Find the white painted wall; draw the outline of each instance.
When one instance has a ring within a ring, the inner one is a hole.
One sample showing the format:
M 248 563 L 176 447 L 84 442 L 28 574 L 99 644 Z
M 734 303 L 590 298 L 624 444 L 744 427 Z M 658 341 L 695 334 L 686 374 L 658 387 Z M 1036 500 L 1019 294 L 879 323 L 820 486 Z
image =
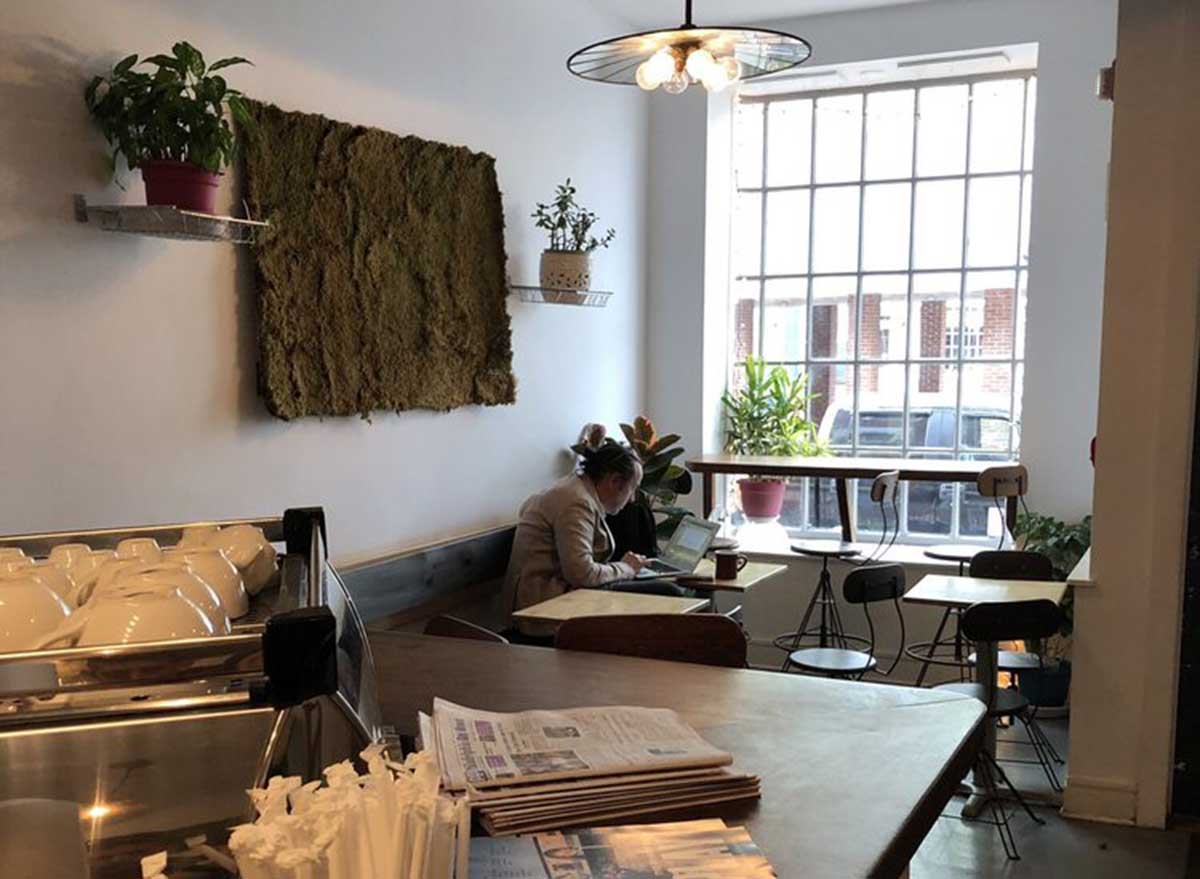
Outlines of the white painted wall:
M 623 25 L 584 0 L 535 0 L 498 4 L 465 0 L 370 2 L 165 2 L 47 0 L 37 3 L 6 3 L 0 11 L 0 420 L 0 533 L 276 513 L 289 504 L 324 504 L 329 512 L 334 557 L 358 556 L 510 519 L 522 498 L 563 471 L 561 451 L 585 421 L 617 422 L 636 415 L 642 401 L 647 104 L 638 91 L 584 83 L 563 69 L 568 52 Z M 617 291 L 607 310 L 525 305 L 510 298 L 519 402 L 513 407 L 375 415 L 371 424 L 356 418 L 283 422 L 268 417 L 254 391 L 253 297 L 248 256 L 225 246 L 108 235 L 72 222 L 70 193 L 77 191 L 108 201 L 143 197 L 136 174 L 124 195 L 104 178 L 103 141 L 88 122 L 81 96 L 85 81 L 130 51 L 151 55 L 183 37 L 210 55 L 242 54 L 257 66 L 230 70 L 230 80 L 253 96 L 296 109 L 470 147 L 494 154 L 504 201 L 511 275 L 516 283 L 535 283 L 541 242 L 527 215 L 568 174 L 587 203 L 619 231 L 614 247 L 597 260 L 596 286 Z
M 773 22 L 768 25 L 801 34 L 815 46 L 811 64 L 817 66 L 1036 42 L 1040 50 L 1022 458 L 1031 469 L 1031 506 L 1044 511 L 1075 519 L 1090 511 L 1092 479 L 1087 447 L 1095 427 L 1105 224 L 1105 185 L 1110 136 L 1111 107 L 1094 98 L 1096 71 L 1112 59 L 1115 45 L 1116 0 L 942 0 L 935 2 Z M 723 290 L 724 278 L 706 277 L 704 244 L 706 233 L 705 193 L 700 178 L 705 149 L 705 101 L 690 94 L 682 99 L 655 94 L 651 111 L 651 187 L 647 399 L 648 410 L 664 429 L 682 432 L 690 448 L 716 449 L 714 400 L 720 384 L 695 390 L 702 373 L 723 374 L 711 361 L 725 353 L 698 345 L 702 290 Z

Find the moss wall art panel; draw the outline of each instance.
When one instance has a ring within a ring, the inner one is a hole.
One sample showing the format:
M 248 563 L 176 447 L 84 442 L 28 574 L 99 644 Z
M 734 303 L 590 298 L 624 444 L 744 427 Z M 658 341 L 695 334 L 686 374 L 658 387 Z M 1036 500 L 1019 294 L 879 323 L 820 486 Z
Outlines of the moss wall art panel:
M 493 157 L 483 153 L 250 102 L 253 126 L 241 133 L 244 182 L 252 216 L 270 220 L 255 246 L 258 316 L 259 386 L 269 411 L 277 417 L 368 415 L 375 410 L 448 409 L 472 404 L 497 405 L 515 402 L 510 320 L 506 308 L 504 221 Z

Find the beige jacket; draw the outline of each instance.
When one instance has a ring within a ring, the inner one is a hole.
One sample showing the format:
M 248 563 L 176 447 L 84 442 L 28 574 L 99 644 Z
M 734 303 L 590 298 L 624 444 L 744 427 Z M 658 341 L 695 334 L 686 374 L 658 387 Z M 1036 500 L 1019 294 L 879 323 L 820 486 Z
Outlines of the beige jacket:
M 623 562 L 608 563 L 614 548 L 613 537 L 606 524 L 604 510 L 590 482 L 578 475 L 570 475 L 560 480 L 548 489 L 529 498 L 521 507 L 505 583 L 505 607 L 509 612 L 530 606 L 574 588 L 587 588 L 613 581 L 632 578 L 635 570 Z

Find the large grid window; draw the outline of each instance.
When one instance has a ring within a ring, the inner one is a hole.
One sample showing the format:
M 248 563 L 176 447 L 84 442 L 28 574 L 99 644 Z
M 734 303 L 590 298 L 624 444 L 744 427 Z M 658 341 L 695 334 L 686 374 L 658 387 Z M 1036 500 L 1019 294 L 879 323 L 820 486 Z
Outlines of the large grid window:
M 1036 79 L 1032 71 L 1000 75 L 738 99 L 734 120 L 734 176 L 736 188 L 731 245 L 730 384 L 738 386 L 747 354 L 808 375 L 821 436 L 843 455 L 1002 460 L 1018 455 L 1023 366 Z M 993 505 L 969 486 L 906 483 L 902 496 L 902 530 L 914 538 L 983 537 L 996 534 L 1000 524 Z M 790 486 L 782 524 L 806 533 L 837 526 L 837 509 L 831 484 L 805 480 Z M 860 484 L 859 523 L 866 531 L 879 524 Z

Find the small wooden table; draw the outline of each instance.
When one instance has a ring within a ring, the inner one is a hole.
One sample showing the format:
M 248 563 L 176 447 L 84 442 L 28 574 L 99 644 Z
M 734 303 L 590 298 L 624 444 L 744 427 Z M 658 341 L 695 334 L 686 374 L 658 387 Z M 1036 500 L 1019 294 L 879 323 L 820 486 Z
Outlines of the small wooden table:
M 570 619 L 590 616 L 644 614 L 684 614 L 701 610 L 709 606 L 710 598 L 684 598 L 590 589 L 576 589 L 515 612 L 512 617 L 517 621 L 559 624 Z
M 791 879 L 886 879 L 901 875 L 970 766 L 978 745 L 984 706 L 970 698 L 926 690 L 662 661 L 386 632 L 370 632 L 369 640 L 376 667 L 382 720 L 403 733 L 416 733 L 418 711 L 429 712 L 435 696 L 483 710 L 513 711 L 607 705 L 659 706 L 675 709 L 709 742 L 732 753 L 736 769 L 762 777 L 762 801 L 681 814 L 677 818 L 724 817 L 732 824 L 744 823 L 781 878 Z
M 719 474 L 740 474 L 750 476 L 774 476 L 832 478 L 835 482 L 843 542 L 857 542 L 857 529 L 847 483 L 849 479 L 873 479 L 882 473 L 898 469 L 900 480 L 915 481 L 975 483 L 983 470 L 990 467 L 1014 465 L 1014 461 L 969 461 L 925 459 L 836 457 L 794 457 L 748 456 L 721 453 L 704 455 L 686 462 L 689 469 L 702 475 L 704 516 L 711 514 L 715 500 L 715 476 Z M 1006 498 L 1006 517 L 1010 531 L 1015 527 L 1018 508 L 1018 498 Z
M 904 595 L 903 600 L 908 603 L 960 608 L 965 608 L 977 603 L 998 603 L 1044 599 L 1059 603 L 1063 600 L 1068 584 L 1060 581 L 1023 581 L 937 575 L 926 575 Z M 976 679 L 981 681 L 994 680 L 997 674 L 998 644 L 994 642 L 976 642 Z M 984 729 L 984 746 L 994 758 L 996 752 L 996 725 L 988 723 Z M 980 799 L 972 797 L 962 811 L 965 816 L 974 817 L 985 805 Z
M 748 562 L 738 574 L 736 578 L 731 580 L 714 580 L 715 563 L 710 559 L 703 559 L 697 567 L 693 575 L 675 578 L 680 585 L 698 590 L 721 591 L 744 593 L 760 583 L 786 571 L 788 566 L 755 562 Z

